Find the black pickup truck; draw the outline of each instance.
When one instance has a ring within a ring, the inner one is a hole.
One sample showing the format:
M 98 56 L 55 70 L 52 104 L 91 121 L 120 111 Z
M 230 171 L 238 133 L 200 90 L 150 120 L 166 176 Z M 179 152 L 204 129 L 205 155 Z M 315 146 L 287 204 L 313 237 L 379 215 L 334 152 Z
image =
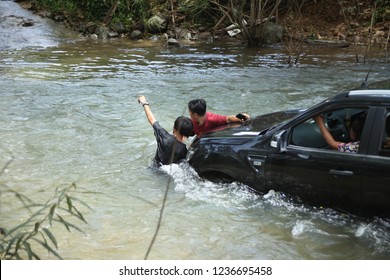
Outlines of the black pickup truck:
M 261 193 L 266 193 L 270 190 L 282 192 L 296 198 L 301 202 L 316 206 L 329 207 L 364 216 L 373 216 L 390 217 L 390 79 L 372 86 L 339 94 L 308 109 L 277 112 L 252 118 L 243 124 L 221 127 L 194 140 L 189 150 L 187 160 L 200 176 L 212 179 L 241 182 Z M 358 151 L 354 153 L 340 152 L 329 147 L 313 118 L 319 115 L 324 116 L 326 126 L 336 141 L 345 142 L 352 141 L 349 138 L 348 127 L 355 118 L 363 119 L 364 123 Z

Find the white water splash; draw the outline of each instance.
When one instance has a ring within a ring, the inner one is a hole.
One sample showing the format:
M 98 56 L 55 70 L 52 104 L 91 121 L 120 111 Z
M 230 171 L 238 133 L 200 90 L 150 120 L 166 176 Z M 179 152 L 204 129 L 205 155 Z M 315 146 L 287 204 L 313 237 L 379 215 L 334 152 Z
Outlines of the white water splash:
M 236 182 L 230 183 L 216 183 L 206 180 L 201 179 L 193 168 L 187 164 L 183 163 L 184 164 L 175 164 L 163 166 L 160 168 L 167 173 L 173 178 L 175 185 L 175 190 L 181 192 L 185 193 L 185 196 L 190 199 L 196 201 L 201 201 L 228 208 L 245 209 L 253 207 L 259 201 L 260 197 L 246 186 Z

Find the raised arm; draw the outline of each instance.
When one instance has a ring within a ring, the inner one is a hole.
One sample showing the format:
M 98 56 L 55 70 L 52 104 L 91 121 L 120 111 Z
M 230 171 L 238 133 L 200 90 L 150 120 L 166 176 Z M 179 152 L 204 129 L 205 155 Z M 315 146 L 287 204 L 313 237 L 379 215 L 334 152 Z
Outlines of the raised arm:
M 138 102 L 143 106 L 145 113 L 150 124 L 152 125 L 157 121 L 152 112 L 149 104 L 146 99 L 146 97 L 142 95 L 138 98 Z
M 336 141 L 326 127 L 324 121 L 324 116 L 322 115 L 318 115 L 320 116 L 316 116 L 314 119 L 320 130 L 325 140 L 332 149 L 338 150 L 338 148 L 341 143 L 341 142 Z

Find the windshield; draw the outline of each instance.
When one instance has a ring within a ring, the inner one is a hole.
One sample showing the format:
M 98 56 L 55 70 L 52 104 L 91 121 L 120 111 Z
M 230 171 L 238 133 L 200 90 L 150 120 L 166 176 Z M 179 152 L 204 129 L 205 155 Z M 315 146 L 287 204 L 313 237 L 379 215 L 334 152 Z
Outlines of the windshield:
M 295 116 L 299 113 L 303 111 L 304 110 L 292 110 L 290 111 L 282 111 L 268 114 L 259 116 L 252 119 L 250 126 L 251 126 L 253 131 L 255 130 L 260 132 L 260 134 L 264 134 L 267 131 L 286 122 L 288 120 Z

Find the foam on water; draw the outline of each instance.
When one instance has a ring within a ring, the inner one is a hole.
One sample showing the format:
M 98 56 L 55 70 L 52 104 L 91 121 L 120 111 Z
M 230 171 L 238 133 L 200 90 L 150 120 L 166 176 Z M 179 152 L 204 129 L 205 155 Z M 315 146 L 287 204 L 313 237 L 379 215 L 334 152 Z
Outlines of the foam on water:
M 161 169 L 169 174 L 173 178 L 175 185 L 175 190 L 179 192 L 183 192 L 187 198 L 197 201 L 201 201 L 228 208 L 245 209 L 252 207 L 258 202 L 259 196 L 257 195 L 246 186 L 239 183 L 232 183 L 228 184 L 216 183 L 206 180 L 201 179 L 192 167 L 185 163 L 180 164 L 175 164 L 162 166 Z
M 173 178 L 175 191 L 184 193 L 186 198 L 196 201 L 200 201 L 221 207 L 246 211 L 254 210 L 272 212 L 291 221 L 285 226 L 291 229 L 291 237 L 295 239 L 310 240 L 314 242 L 321 240 L 326 244 L 330 242 L 334 238 L 346 241 L 353 236 L 380 254 L 390 254 L 390 220 L 377 218 L 368 222 L 364 219 L 350 215 L 344 214 L 332 209 L 327 209 L 312 207 L 298 203 L 289 197 L 281 193 L 272 190 L 263 195 L 254 192 L 247 186 L 236 182 L 230 183 L 219 183 L 213 182 L 200 178 L 193 168 L 186 163 L 161 166 L 163 167 L 159 168 Z

